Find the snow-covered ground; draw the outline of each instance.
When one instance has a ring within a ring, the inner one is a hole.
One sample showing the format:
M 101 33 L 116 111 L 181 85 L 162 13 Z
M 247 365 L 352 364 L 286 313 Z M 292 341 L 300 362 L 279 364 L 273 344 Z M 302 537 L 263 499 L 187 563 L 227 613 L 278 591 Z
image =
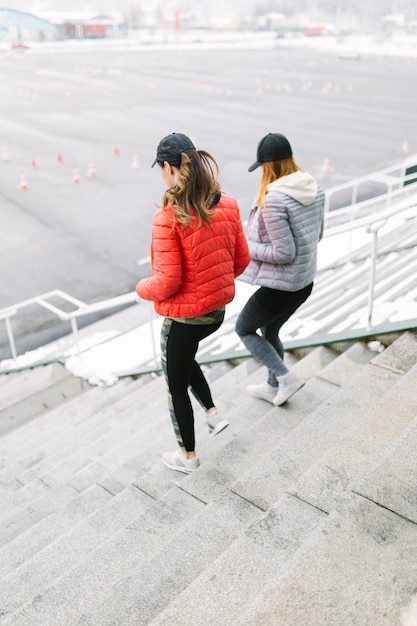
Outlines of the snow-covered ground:
M 132 31 L 128 37 L 101 39 L 68 40 L 37 42 L 28 42 L 26 50 L 14 50 L 15 54 L 20 52 L 30 54 L 51 52 L 55 53 L 82 53 L 89 49 L 111 49 L 121 51 L 143 50 L 148 52 L 151 47 L 157 50 L 188 48 L 203 49 L 213 47 L 217 49 L 242 48 L 263 48 L 268 49 L 286 47 L 303 47 L 326 51 L 343 56 L 347 59 L 360 59 L 361 55 L 377 55 L 411 57 L 417 57 L 417 36 L 404 34 L 393 35 L 387 39 L 375 35 L 323 36 L 311 37 L 303 36 L 279 38 L 272 32 L 231 31 L 221 30 L 185 30 L 178 32 L 171 30 L 144 30 Z M 10 43 L 3 41 L 0 45 L 0 50 L 10 51 Z

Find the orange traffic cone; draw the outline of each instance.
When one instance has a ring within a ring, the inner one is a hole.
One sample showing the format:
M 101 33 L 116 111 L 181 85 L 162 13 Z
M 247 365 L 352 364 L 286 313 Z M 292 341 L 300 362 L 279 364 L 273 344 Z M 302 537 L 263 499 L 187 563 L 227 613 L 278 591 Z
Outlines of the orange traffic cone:
M 329 158 L 325 157 L 323 160 L 322 166 L 321 167 L 321 171 L 323 174 L 327 174 L 331 172 L 332 169 L 330 165 L 330 161 Z
M 120 153 L 118 148 L 116 146 L 113 150 L 114 157 L 115 156 L 119 156 Z
M 28 189 L 28 187 L 26 177 L 24 173 L 23 172 L 20 176 L 20 183 L 19 185 L 20 189 L 24 190 Z
M 403 154 L 407 154 L 409 150 L 408 141 L 407 139 L 404 139 L 402 144 L 401 151 Z
M 32 169 L 36 169 L 37 165 L 37 162 L 35 158 L 33 158 L 31 162 L 31 167 Z
M 95 177 L 96 173 L 93 162 L 91 160 L 88 165 L 87 176 L 90 177 Z
M 73 182 L 76 184 L 80 183 L 80 177 L 77 168 L 74 168 L 73 173 Z
M 135 170 L 139 169 L 140 165 L 139 159 L 137 154 L 134 154 L 132 158 L 131 168 Z
M 58 154 L 57 159 L 58 164 L 62 164 L 63 162 L 63 158 L 61 154 Z

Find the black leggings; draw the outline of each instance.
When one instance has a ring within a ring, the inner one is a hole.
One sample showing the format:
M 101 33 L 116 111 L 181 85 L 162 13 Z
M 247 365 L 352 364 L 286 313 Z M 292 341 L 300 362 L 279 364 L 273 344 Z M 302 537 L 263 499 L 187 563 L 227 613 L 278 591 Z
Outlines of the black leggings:
M 251 296 L 237 319 L 236 328 L 237 333 L 248 350 L 259 362 L 268 368 L 268 382 L 272 387 L 277 387 L 277 377 L 287 374 L 288 370 L 284 363 L 284 348 L 279 337 L 279 331 L 283 325 L 307 299 L 311 293 L 313 287 L 313 283 L 296 292 L 288 292 L 262 287 Z
M 188 452 L 195 451 L 194 414 L 188 391 L 189 386 L 193 394 L 206 411 L 214 407 L 212 396 L 206 379 L 195 358 L 200 341 L 213 333 L 220 328 L 223 320 L 214 324 L 197 325 L 178 322 L 169 318 L 165 318 L 161 331 L 161 360 L 168 391 L 168 402 L 171 419 L 179 446 Z

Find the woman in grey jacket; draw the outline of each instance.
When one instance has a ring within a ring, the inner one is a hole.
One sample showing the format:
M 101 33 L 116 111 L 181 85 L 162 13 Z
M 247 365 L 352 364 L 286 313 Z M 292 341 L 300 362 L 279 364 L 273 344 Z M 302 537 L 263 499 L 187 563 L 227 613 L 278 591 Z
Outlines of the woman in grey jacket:
M 281 327 L 307 299 L 311 293 L 317 265 L 317 245 L 323 234 L 324 193 L 312 175 L 301 170 L 294 160 L 291 147 L 286 137 L 278 133 L 268 133 L 258 144 L 256 161 L 248 170 L 252 171 L 261 165 L 263 172 L 257 196 L 249 218 L 247 235 L 251 257 L 251 262 L 239 279 L 261 287 L 249 299 L 237 320 L 236 331 L 246 347 L 255 358 L 268 368 L 268 381 L 264 383 L 247 387 L 249 394 L 278 406 L 287 401 L 303 384 L 283 363 L 284 349 L 279 337 Z

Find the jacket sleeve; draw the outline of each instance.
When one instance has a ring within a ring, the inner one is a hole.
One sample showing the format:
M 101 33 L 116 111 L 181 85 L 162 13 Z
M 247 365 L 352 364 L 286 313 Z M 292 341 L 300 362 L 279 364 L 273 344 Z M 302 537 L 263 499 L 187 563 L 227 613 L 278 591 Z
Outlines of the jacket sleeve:
M 234 261 L 234 274 L 235 278 L 243 273 L 250 261 L 251 256 L 250 255 L 248 243 L 243 231 L 242 224 L 239 218 L 236 240 L 235 254 Z
M 162 301 L 173 295 L 180 288 L 182 281 L 182 255 L 180 238 L 176 229 L 173 229 L 166 212 L 162 211 L 158 211 L 155 215 L 152 232 L 151 256 L 152 270 L 152 275 L 138 282 L 136 289 L 137 294 L 144 299 L 154 301 Z
M 261 212 L 260 217 L 263 221 L 267 241 L 258 242 L 254 241 L 249 242 L 251 258 L 258 261 L 274 264 L 285 264 L 293 261 L 296 254 L 296 246 L 290 225 L 286 208 L 283 204 L 267 202 L 266 209 Z

